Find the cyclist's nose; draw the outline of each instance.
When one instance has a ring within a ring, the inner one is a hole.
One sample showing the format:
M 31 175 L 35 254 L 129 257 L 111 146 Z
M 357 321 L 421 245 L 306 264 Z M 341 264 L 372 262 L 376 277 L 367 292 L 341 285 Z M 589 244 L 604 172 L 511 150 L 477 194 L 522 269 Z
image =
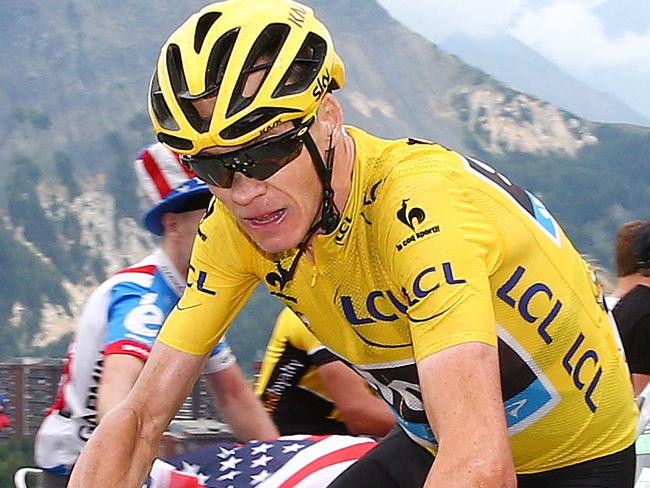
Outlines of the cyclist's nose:
M 257 197 L 263 195 L 266 191 L 266 186 L 265 182 L 246 176 L 242 173 L 236 172 L 233 178 L 233 182 L 231 188 L 231 197 L 234 203 L 244 206 L 248 204 Z

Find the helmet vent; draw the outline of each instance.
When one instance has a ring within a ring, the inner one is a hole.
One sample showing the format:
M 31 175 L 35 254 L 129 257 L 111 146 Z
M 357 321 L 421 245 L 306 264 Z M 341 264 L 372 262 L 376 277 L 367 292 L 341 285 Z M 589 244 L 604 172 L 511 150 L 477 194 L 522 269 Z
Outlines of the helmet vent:
M 193 144 L 190 140 L 178 137 L 163 133 L 158 133 L 157 138 L 160 142 L 165 144 L 174 149 L 179 150 L 188 151 L 193 149 Z
M 239 27 L 228 32 L 219 38 L 213 47 L 208 60 L 205 77 L 205 83 L 206 89 L 205 96 L 216 95 L 223 79 L 233 48 L 239 32 Z
M 267 26 L 259 35 L 249 52 L 240 74 L 231 98 L 226 115 L 230 117 L 250 105 L 259 91 L 276 59 L 290 31 L 290 27 L 286 24 L 274 23 Z M 250 86 L 248 82 L 252 76 L 263 71 L 261 78 L 256 81 L 256 86 Z
M 194 44 L 194 49 L 197 54 L 199 53 L 202 47 L 206 37 L 209 31 L 214 24 L 217 20 L 222 14 L 219 12 L 210 12 L 205 14 L 198 20 L 195 33 Z
M 161 91 L 158 79 L 158 75 L 157 70 L 155 70 L 150 85 L 150 97 L 152 110 L 160 126 L 167 130 L 177 131 L 179 129 L 178 125 L 172 115 Z
M 224 139 L 235 139 L 259 128 L 277 116 L 285 113 L 298 112 L 298 110 L 294 109 L 271 107 L 263 107 L 255 110 L 223 130 L 219 135 Z
M 202 133 L 208 131 L 211 116 L 202 117 L 195 106 L 195 100 L 202 98 L 205 95 L 198 96 L 194 96 L 189 93 L 181 56 L 180 48 L 175 44 L 169 44 L 167 51 L 167 63 L 170 82 L 178 104 L 180 108 L 183 112 L 187 120 L 197 132 Z
M 313 33 L 309 33 L 305 39 L 297 55 L 278 86 L 271 97 L 276 98 L 303 92 L 312 84 L 319 72 L 324 62 L 327 52 L 327 44 L 325 40 L 319 36 Z

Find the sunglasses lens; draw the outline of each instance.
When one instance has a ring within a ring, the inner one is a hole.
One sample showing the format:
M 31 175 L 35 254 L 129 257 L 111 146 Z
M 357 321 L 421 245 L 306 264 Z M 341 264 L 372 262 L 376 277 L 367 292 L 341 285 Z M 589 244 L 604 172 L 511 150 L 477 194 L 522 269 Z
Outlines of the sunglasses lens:
M 259 154 L 257 154 L 252 158 L 258 165 L 274 164 L 282 167 L 295 159 L 301 152 L 303 145 L 302 141 L 299 139 L 292 139 L 284 141 L 280 141 L 275 144 L 264 147 L 260 147 Z
M 190 157 L 183 157 L 184 161 L 195 174 L 201 180 L 208 184 L 217 186 L 223 188 L 229 188 L 232 184 L 234 174 L 233 170 L 226 169 L 218 159 L 214 158 L 199 159 Z
M 209 184 L 224 188 L 231 188 L 235 172 L 239 172 L 245 175 L 262 181 L 272 176 L 278 171 L 299 156 L 303 147 L 302 136 L 305 132 L 303 127 L 299 127 L 291 131 L 237 151 L 213 157 L 199 157 L 183 156 L 182 161 L 202 180 Z
M 253 166 L 249 168 L 248 173 L 253 177 L 260 180 L 264 180 L 270 177 L 289 163 L 298 157 L 303 147 L 302 141 L 294 139 L 295 140 L 282 141 L 264 148 L 260 147 L 259 150 L 254 152 L 246 151 L 251 160 L 256 162 Z

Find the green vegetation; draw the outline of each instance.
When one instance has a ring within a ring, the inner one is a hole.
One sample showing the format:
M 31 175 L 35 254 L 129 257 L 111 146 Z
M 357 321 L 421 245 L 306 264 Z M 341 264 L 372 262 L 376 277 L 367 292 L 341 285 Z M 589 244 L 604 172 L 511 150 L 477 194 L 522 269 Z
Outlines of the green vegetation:
M 643 131 L 644 137 L 639 137 L 639 131 L 630 126 L 616 125 L 600 125 L 594 132 L 600 143 L 584 147 L 574 159 L 561 154 L 539 155 L 512 153 L 501 156 L 490 155 L 477 150 L 476 155 L 495 167 L 511 179 L 540 197 L 562 226 L 580 251 L 594 257 L 602 266 L 613 269 L 613 238 L 619 225 L 625 221 L 637 218 L 648 218 L 647 212 L 650 207 L 650 173 L 647 168 L 650 151 L 650 133 Z M 621 164 L 624 156 L 626 165 Z
M 73 331 L 65 334 L 58 339 L 42 347 L 32 347 L 27 355 L 35 357 L 58 358 L 65 358 L 69 346 L 73 336 Z
M 45 350 L 32 350 L 30 341 L 38 331 L 44 302 L 68 307 L 68 296 L 61 284 L 65 279 L 86 284 L 103 280 L 108 273 L 106 257 L 81 244 L 81 223 L 75 208 L 85 180 L 104 175 L 106 200 L 116 202 L 116 219 L 139 216 L 139 199 L 131 163 L 139 148 L 153 140 L 145 96 L 157 53 L 165 34 L 197 8 L 194 0 L 175 2 L 175 18 L 162 2 L 141 1 L 116 15 L 113 6 L 100 2 L 69 1 L 64 9 L 53 9 L 48 3 L 18 2 L 6 14 L 0 36 L 1 45 L 11 45 L 5 65 L 12 67 L 3 76 L 0 158 L 0 266 L 3 272 L 3 291 L 0 295 L 0 359 L 26 353 L 62 355 L 67 338 Z M 447 55 L 420 37 L 405 30 L 372 1 L 350 10 L 345 0 L 312 1 L 333 33 L 346 65 L 346 88 L 339 96 L 349 123 L 386 137 L 418 136 L 475 154 L 542 198 L 582 253 L 591 254 L 610 269 L 615 228 L 626 220 L 650 216 L 650 172 L 648 168 L 650 130 L 614 124 L 592 124 L 591 129 L 600 142 L 586 147 L 574 158 L 556 154 L 482 153 L 477 138 L 489 136 L 487 123 L 468 130 L 475 89 L 504 95 L 506 101 L 516 101 L 519 95 L 490 76 Z M 267 294 L 258 292 L 235 322 L 228 339 L 246 369 L 265 343 L 280 305 Z M 383 103 L 392 111 L 364 113 L 348 94 L 363 92 L 363 102 Z M 50 197 L 54 182 L 64 187 L 59 201 L 44 209 L 42 196 Z M 524 103 L 511 117 L 526 124 L 534 118 Z M 33 31 L 42 34 L 34 48 Z M 97 40 L 88 50 L 87 39 Z M 572 129 L 577 137 L 583 125 Z
M 116 208 L 115 218 L 130 217 L 137 219 L 139 216 L 139 198 L 137 192 L 137 182 L 133 168 L 131 163 L 135 156 L 122 136 L 116 132 L 111 132 L 106 135 L 104 143 L 113 150 L 106 159 L 105 163 L 109 169 L 107 173 L 108 177 L 107 188 L 108 193 L 114 198 Z
M 25 157 L 17 157 L 13 165 L 11 173 L 5 187 L 9 217 L 14 226 L 22 229 L 25 239 L 30 242 L 42 253 L 49 258 L 59 273 L 74 281 L 79 279 L 81 270 L 79 264 L 79 259 L 83 257 L 83 250 L 78 248 L 79 236 L 79 225 L 74 215 L 69 212 L 57 212 L 65 214 L 59 218 L 49 215 L 45 208 L 41 206 L 38 193 L 38 186 L 43 178 L 41 169 L 30 159 Z M 69 240 L 75 245 L 70 245 Z
M 25 466 L 33 466 L 33 438 L 25 438 L 18 440 L 12 440 L 0 439 L 0 487 L 14 487 L 13 476 L 18 468 Z
M 0 343 L 0 360 L 30 352 L 31 341 L 40 328 L 40 311 L 46 302 L 67 306 L 68 295 L 61 285 L 63 275 L 52 265 L 44 262 L 39 258 L 23 243 L 19 242 L 0 223 L 0 261 L 3 271 L 3 281 L 7 284 L 0 295 L 0 333 L 4 339 Z M 15 306 L 20 306 L 18 323 L 12 325 L 9 321 Z
M 35 128 L 44 130 L 50 128 L 51 124 L 51 120 L 49 116 L 32 108 L 18 107 L 13 112 L 13 119 L 19 124 L 28 124 Z
M 81 194 L 81 188 L 75 176 L 75 171 L 70 157 L 65 153 L 61 151 L 56 151 L 54 155 L 54 166 L 55 176 L 62 185 L 67 188 L 69 201 L 72 201 Z

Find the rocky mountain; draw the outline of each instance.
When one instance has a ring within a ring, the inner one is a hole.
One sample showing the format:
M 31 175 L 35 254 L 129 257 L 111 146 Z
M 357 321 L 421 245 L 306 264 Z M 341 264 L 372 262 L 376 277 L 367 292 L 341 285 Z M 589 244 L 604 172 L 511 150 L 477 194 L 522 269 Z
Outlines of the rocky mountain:
M 495 36 L 488 39 L 475 39 L 468 36 L 456 34 L 440 44 L 443 49 L 458 56 L 465 62 L 481 69 L 515 89 L 535 96 L 586 119 L 603 122 L 622 122 L 645 125 L 650 125 L 650 120 L 627 105 L 616 97 L 595 89 L 572 76 L 510 35 Z
M 157 51 L 170 31 L 203 3 L 193 0 L 170 2 L 111 0 L 100 2 L 69 0 L 57 5 L 9 0 L 0 4 L 0 102 L 2 106 L 0 152 L 0 265 L 4 270 L 0 298 L 0 330 L 6 339 L 0 346 L 0 358 L 19 353 L 45 353 L 39 347 L 73 327 L 76 310 L 89 289 L 109 273 L 143 255 L 153 241 L 138 228 L 139 201 L 130 164 L 138 149 L 152 138 L 145 106 L 145 94 Z M 613 232 L 622 221 L 650 214 L 650 173 L 647 169 L 647 156 L 650 152 L 650 129 L 638 126 L 593 123 L 533 96 L 515 90 L 436 47 L 393 20 L 375 1 L 307 0 L 330 27 L 347 70 L 347 84 L 340 94 L 348 122 L 384 137 L 421 136 L 484 159 L 542 197 L 580 249 L 610 266 Z M 241 328 L 228 339 L 244 361 L 251 359 L 264 342 L 279 304 L 266 296 L 258 293 L 240 319 Z

